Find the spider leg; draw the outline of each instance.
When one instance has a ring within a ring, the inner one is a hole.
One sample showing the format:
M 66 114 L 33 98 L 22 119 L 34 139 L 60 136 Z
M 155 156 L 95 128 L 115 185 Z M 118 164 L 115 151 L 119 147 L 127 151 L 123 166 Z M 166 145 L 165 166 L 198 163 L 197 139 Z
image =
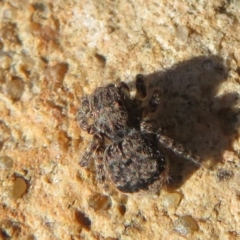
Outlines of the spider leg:
M 160 103 L 161 97 L 162 94 L 160 90 L 156 89 L 155 89 L 152 94 L 151 98 L 149 100 L 149 104 L 150 110 L 151 112 L 155 112 L 157 109 Z
M 159 132 L 159 127 L 157 121 L 153 116 L 157 110 L 158 106 L 159 106 L 161 97 L 161 93 L 160 90 L 156 89 L 153 92 L 151 97 L 148 102 L 148 105 L 143 108 L 143 112 L 142 116 L 143 120 L 141 121 L 140 126 L 141 131 L 150 132 L 155 132 L 158 130 Z
M 157 129 L 159 131 L 161 128 L 159 128 L 159 127 L 156 120 L 154 119 L 146 119 L 148 118 L 144 119 L 145 120 L 141 121 L 140 126 L 140 130 L 143 132 L 156 132 Z
M 194 163 L 199 166 L 201 166 L 200 159 L 199 157 L 194 155 L 189 151 L 185 149 L 184 148 L 181 144 L 174 142 L 174 140 L 170 138 L 160 134 L 157 134 L 157 138 L 160 143 L 166 148 L 171 150 L 172 151 L 176 154 Z
M 97 149 L 98 149 L 101 144 L 103 140 L 102 136 L 100 135 L 95 134 L 93 137 L 92 141 L 89 144 L 85 152 L 80 161 L 80 166 L 84 167 L 88 167 L 89 165 L 90 160 L 91 156 L 96 150 Z
M 97 182 L 103 183 L 105 181 L 104 166 L 104 149 L 101 147 L 99 147 L 96 151 L 96 158 L 95 162 L 96 174 L 96 178 Z
M 94 132 L 94 128 L 92 124 L 89 124 L 89 119 L 91 118 L 90 113 L 90 109 L 89 105 L 90 105 L 88 97 L 86 97 L 82 99 L 81 103 L 81 107 L 77 115 L 77 118 L 80 128 L 89 133 L 93 133 Z
M 123 82 L 120 82 L 118 86 L 124 94 L 128 97 L 130 97 L 130 90 L 127 84 Z
M 105 149 L 101 147 L 99 147 L 96 152 L 95 166 L 96 172 L 96 182 L 102 184 L 104 190 L 109 191 L 109 185 L 107 183 L 106 178 L 106 174 L 104 162 L 105 161 L 104 154 Z
M 81 129 L 89 133 L 91 132 L 91 125 L 88 124 L 88 119 L 83 112 L 79 111 L 77 117 L 78 122 Z
M 137 74 L 139 75 L 136 75 L 136 84 L 135 82 L 137 92 L 136 95 L 139 98 L 145 98 L 147 94 L 147 92 L 145 80 L 145 76 L 141 74 Z

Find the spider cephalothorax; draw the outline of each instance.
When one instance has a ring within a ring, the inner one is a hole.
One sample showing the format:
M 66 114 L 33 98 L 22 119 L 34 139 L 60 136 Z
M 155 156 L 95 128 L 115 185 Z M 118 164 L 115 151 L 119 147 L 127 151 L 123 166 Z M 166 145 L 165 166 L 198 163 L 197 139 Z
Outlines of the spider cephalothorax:
M 130 99 L 128 86 L 124 83 L 121 83 L 117 86 L 110 84 L 104 87 L 100 87 L 95 90 L 93 94 L 82 99 L 82 106 L 78 114 L 78 120 L 81 128 L 91 134 L 101 133 L 110 139 L 114 140 L 118 135 L 122 137 L 123 133 L 130 127 L 137 124 L 138 120 L 138 108 L 136 102 Z M 135 112 L 135 114 L 130 114 L 130 111 Z

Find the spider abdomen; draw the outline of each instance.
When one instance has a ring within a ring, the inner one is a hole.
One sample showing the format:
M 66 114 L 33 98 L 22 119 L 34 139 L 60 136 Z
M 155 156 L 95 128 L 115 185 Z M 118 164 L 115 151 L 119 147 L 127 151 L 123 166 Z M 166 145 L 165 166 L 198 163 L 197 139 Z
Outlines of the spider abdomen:
M 161 175 L 165 170 L 166 166 L 166 162 L 163 153 L 158 150 L 154 143 L 154 139 L 149 138 L 148 134 L 143 133 L 135 131 L 126 136 L 119 143 L 114 143 L 107 148 L 104 154 L 104 160 L 105 168 L 111 180 L 121 192 L 134 192 L 138 191 L 142 189 L 147 189 L 150 184 L 157 180 L 161 180 Z

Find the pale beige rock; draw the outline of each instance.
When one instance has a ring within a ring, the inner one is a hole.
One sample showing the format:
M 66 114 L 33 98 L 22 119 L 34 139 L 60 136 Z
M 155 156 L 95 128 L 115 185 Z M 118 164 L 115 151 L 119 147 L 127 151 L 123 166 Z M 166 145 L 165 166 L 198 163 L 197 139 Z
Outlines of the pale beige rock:
M 179 204 L 183 196 L 182 195 L 180 192 L 175 192 L 167 194 L 163 197 L 162 202 L 163 205 L 166 210 L 174 208 L 176 208 Z
M 239 140 L 240 44 L 239 1 L 206 1 L 173 1 L 139 0 L 131 1 L 43 0 L 39 1 L 31 0 L 17 1 L 16 0 L 0 1 L 0 91 L 1 129 L 0 144 L 0 239 L 36 239 L 41 240 L 54 239 L 135 239 L 227 239 L 236 240 L 240 238 L 240 205 Z M 93 173 L 80 167 L 78 163 L 91 137 L 79 129 L 76 119 L 81 97 L 92 92 L 96 87 L 111 82 L 116 83 L 122 80 L 130 84 L 134 94 L 134 79 L 137 73 L 148 75 L 148 88 L 162 87 L 164 91 L 163 104 L 159 112 L 159 120 L 167 130 L 167 134 L 200 155 L 205 166 L 197 170 L 190 164 L 169 154 L 173 175 L 168 184 L 161 192 L 159 196 L 146 193 L 125 195 L 116 191 L 105 192 L 101 186 L 97 186 Z M 186 236 L 181 235 L 174 224 L 183 216 L 190 216 L 197 222 L 193 231 L 185 229 Z M 163 204 L 163 197 L 176 190 L 181 192 L 183 197 L 169 212 Z M 96 210 L 89 206 L 89 199 L 96 194 L 107 195 L 103 202 L 111 203 L 107 208 Z M 16 199 L 12 197 L 13 186 L 18 175 L 26 185 Z M 219 175 L 219 169 L 233 173 L 222 179 L 223 174 Z

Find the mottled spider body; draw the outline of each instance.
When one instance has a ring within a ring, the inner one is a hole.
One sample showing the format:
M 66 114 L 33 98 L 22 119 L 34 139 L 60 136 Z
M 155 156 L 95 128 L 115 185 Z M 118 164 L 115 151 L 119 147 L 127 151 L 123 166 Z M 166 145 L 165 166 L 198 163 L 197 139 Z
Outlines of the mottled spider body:
M 133 112 L 135 107 L 136 111 L 137 109 L 136 103 L 130 99 L 129 94 L 129 90 L 126 84 L 122 83 L 118 86 L 111 84 L 104 87 L 100 87 L 95 90 L 93 94 L 82 99 L 82 106 L 78 114 L 78 120 L 81 128 L 91 134 L 103 133 L 106 137 L 112 140 L 118 139 L 118 137 L 122 137 L 128 127 L 134 124 L 134 117 L 129 117 L 134 115 L 129 114 L 130 108 Z M 137 119 L 136 121 L 137 115 L 135 115 L 135 123 L 136 125 Z
M 134 130 L 127 134 L 120 142 L 115 142 L 111 145 L 107 147 L 104 153 L 104 168 L 111 180 L 120 191 L 127 192 L 135 192 L 141 189 L 146 189 L 152 184 L 156 181 L 160 180 L 162 174 L 166 169 L 166 164 L 165 157 L 162 152 L 158 150 L 157 143 L 156 135 L 154 134 L 143 133 L 139 131 Z
M 176 144 L 173 140 L 160 134 L 155 131 L 153 122 L 146 117 L 142 117 L 144 111 L 140 105 L 142 101 L 134 99 L 131 100 L 128 87 L 124 82 L 116 86 L 112 84 L 102 87 L 96 89 L 93 94 L 82 99 L 82 105 L 78 114 L 78 121 L 81 128 L 94 136 L 80 162 L 81 167 L 88 167 L 92 155 L 95 153 L 95 165 L 97 178 L 99 182 L 103 182 L 107 180 L 111 181 L 120 191 L 129 193 L 136 192 L 140 190 L 158 190 L 168 177 L 168 169 L 166 160 L 162 150 L 160 150 L 159 145 L 170 149 L 177 154 L 195 162 L 195 157 L 186 151 L 180 144 Z M 142 75 L 138 75 L 136 85 L 138 91 L 141 90 L 137 95 L 145 98 L 147 94 Z M 159 91 L 154 91 L 149 103 L 151 110 L 155 110 L 160 100 Z

